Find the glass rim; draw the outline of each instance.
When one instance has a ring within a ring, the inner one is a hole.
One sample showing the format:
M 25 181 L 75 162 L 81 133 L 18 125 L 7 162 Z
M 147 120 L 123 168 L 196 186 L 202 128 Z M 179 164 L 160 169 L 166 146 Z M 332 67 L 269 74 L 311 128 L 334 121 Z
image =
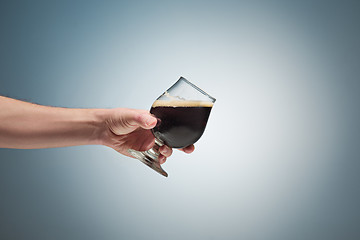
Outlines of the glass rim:
M 200 92 L 209 98 L 210 98 L 212 103 L 215 103 L 216 99 L 215 98 L 211 96 L 203 90 L 195 85 L 185 78 L 181 76 L 179 80 L 181 80 L 185 82 Z

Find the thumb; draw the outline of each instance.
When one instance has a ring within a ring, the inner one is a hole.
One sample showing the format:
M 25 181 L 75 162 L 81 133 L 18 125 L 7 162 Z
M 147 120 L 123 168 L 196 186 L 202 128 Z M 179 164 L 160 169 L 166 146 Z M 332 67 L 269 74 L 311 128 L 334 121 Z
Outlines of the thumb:
M 133 114 L 132 115 L 128 120 L 128 123 L 133 126 L 138 126 L 144 129 L 151 129 L 155 127 L 157 122 L 157 119 L 149 113 L 145 113 L 141 112 L 142 113 L 137 112 Z

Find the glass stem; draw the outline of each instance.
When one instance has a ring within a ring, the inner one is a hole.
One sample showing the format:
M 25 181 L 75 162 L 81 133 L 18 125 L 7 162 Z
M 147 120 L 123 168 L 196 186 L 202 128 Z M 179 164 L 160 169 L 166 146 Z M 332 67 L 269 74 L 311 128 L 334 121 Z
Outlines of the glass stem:
M 160 165 L 158 158 L 160 154 L 159 152 L 159 148 L 165 144 L 162 141 L 155 138 L 155 145 L 150 149 L 146 151 L 142 152 L 141 152 L 131 149 L 128 150 L 131 155 L 138 159 L 146 165 L 148 166 L 162 175 L 166 177 L 169 175 L 164 171 Z

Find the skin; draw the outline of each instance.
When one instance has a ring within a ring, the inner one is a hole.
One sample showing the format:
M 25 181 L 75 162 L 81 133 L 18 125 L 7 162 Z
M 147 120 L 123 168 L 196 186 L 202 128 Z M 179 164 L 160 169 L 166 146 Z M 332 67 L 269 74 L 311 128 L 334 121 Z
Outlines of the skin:
M 149 149 L 155 144 L 155 139 L 150 130 L 157 125 L 157 119 L 145 110 L 123 108 L 107 109 L 82 109 L 51 107 L 34 104 L 0 96 L 0 148 L 32 149 L 41 148 L 50 148 L 83 145 L 103 145 L 109 147 L 126 156 L 132 157 L 127 150 L 132 149 L 140 151 L 144 151 Z M 173 149 L 165 145 L 160 148 L 159 163 L 163 164 L 173 151 Z M 190 153 L 194 151 L 194 144 L 180 150 L 186 153 Z

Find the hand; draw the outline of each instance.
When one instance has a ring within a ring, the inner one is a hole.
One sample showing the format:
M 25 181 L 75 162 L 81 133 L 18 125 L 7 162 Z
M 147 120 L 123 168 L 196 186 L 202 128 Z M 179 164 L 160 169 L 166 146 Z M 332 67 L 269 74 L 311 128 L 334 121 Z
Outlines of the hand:
M 150 129 L 154 128 L 158 120 L 147 111 L 143 110 L 120 108 L 116 109 L 110 109 L 105 118 L 105 127 L 102 136 L 103 144 L 112 148 L 122 154 L 127 156 L 132 157 L 128 152 L 128 149 L 133 149 L 139 151 L 146 151 L 153 147 L 155 143 L 155 139 Z M 160 149 L 159 163 L 162 164 L 166 161 L 166 158 L 170 157 L 172 153 L 172 149 L 164 144 Z M 186 153 L 190 153 L 194 151 L 194 145 L 191 145 L 185 148 L 179 149 Z
M 52 107 L 38 105 L 0 96 L 0 137 L 0 148 L 34 149 L 39 148 L 48 148 L 72 146 L 85 145 L 96 145 L 101 144 L 112 148 L 124 155 L 132 157 L 128 152 L 128 149 L 133 149 L 139 151 L 145 151 L 150 149 L 155 143 L 155 139 L 150 130 L 156 126 L 157 119 L 151 115 L 148 111 L 123 108 L 111 109 L 76 109 Z M 172 155 L 172 149 L 167 146 L 160 147 L 160 155 L 159 160 L 160 164 L 164 163 L 167 157 Z M 191 145 L 181 150 L 187 153 L 194 152 L 194 146 Z

